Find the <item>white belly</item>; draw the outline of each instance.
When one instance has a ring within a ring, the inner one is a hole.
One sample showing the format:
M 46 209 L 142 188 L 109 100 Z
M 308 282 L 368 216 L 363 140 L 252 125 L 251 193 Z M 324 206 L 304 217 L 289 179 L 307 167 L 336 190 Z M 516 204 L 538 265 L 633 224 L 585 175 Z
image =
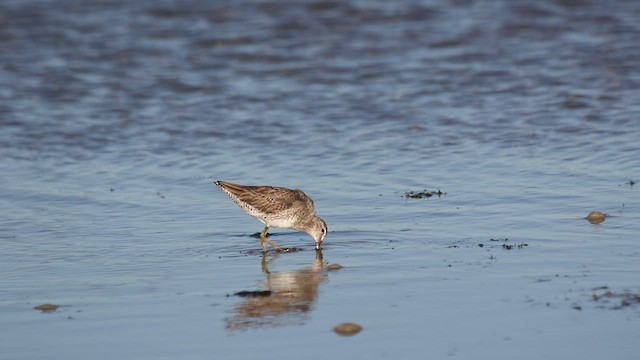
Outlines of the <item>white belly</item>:
M 294 221 L 291 220 L 293 219 L 287 218 L 271 218 L 267 219 L 260 217 L 257 218 L 264 224 L 269 227 L 282 228 L 292 228 L 294 225 Z

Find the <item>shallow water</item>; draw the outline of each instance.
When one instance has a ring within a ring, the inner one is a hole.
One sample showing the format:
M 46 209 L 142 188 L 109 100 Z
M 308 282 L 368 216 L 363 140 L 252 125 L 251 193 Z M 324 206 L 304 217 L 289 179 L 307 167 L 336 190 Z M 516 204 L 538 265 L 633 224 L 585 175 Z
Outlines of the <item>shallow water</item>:
M 26 1 L 0 2 L 0 162 L 0 208 L 0 347 L 6 359 L 61 358 L 251 358 L 316 359 L 353 353 L 370 358 L 635 358 L 640 348 L 640 305 L 624 293 L 640 294 L 640 192 L 640 130 L 639 5 L 633 2 L 565 1 L 518 1 L 278 2 L 120 2 Z M 331 230 L 320 255 L 307 235 L 274 228 L 273 241 L 302 251 L 262 256 L 256 234 L 262 225 L 245 215 L 212 183 L 214 179 L 300 188 L 309 194 Z M 331 330 L 347 320 L 364 326 L 360 334 L 345 339 Z M 405 199 L 404 192 L 426 190 L 447 193 L 424 199 Z M 595 209 L 610 215 L 596 226 L 583 218 Z M 56 312 L 41 313 L 32 308 L 45 302 L 61 305 Z M 238 297 L 235 292 L 271 290 L 271 296 Z M 344 268 L 329 272 L 325 266 L 338 263 Z

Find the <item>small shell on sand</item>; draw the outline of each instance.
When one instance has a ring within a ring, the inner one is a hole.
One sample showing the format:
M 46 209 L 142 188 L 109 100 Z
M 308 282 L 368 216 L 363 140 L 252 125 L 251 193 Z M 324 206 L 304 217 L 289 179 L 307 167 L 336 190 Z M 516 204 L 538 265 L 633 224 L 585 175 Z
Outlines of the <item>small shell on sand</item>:
M 39 310 L 43 312 L 52 312 L 56 310 L 59 306 L 54 304 L 52 304 L 46 303 L 48 304 L 44 304 L 37 306 L 35 306 L 34 309 Z
M 351 336 L 355 335 L 360 332 L 363 328 L 359 325 L 354 323 L 345 322 L 347 323 L 344 323 L 340 324 L 333 329 L 333 331 L 342 336 Z
M 595 224 L 599 224 L 605 221 L 606 214 L 603 213 L 598 211 L 592 211 L 586 218 L 590 223 Z
M 332 271 L 339 270 L 343 268 L 340 264 L 335 263 L 327 266 L 327 270 Z

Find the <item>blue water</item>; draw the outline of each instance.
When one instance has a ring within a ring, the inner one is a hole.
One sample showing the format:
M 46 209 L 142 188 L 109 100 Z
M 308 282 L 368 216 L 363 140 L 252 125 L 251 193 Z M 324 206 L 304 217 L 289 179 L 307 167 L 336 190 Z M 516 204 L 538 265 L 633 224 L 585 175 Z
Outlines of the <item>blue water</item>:
M 2 359 L 136 358 L 145 359 L 257 358 L 316 359 L 331 357 L 402 358 L 635 359 L 640 349 L 640 306 L 632 295 L 640 294 L 640 121 L 640 42 L 639 4 L 620 1 L 396 1 L 204 2 L 200 1 L 120 2 L 29 1 L 0 1 L 0 237 L 0 351 Z M 215 179 L 304 189 L 331 230 L 319 255 L 307 234 L 272 229 L 274 242 L 302 251 L 262 256 L 256 233 L 263 229 L 211 183 Z M 360 334 L 345 339 L 331 330 L 347 320 L 364 326 Z M 407 200 L 405 191 L 443 190 L 444 196 Z M 603 224 L 591 224 L 583 218 L 595 209 L 608 215 Z M 272 290 L 272 296 L 243 298 L 236 291 Z M 32 307 L 46 303 L 61 305 L 56 312 L 42 313 Z M 342 270 L 328 271 L 328 264 L 341 264 Z

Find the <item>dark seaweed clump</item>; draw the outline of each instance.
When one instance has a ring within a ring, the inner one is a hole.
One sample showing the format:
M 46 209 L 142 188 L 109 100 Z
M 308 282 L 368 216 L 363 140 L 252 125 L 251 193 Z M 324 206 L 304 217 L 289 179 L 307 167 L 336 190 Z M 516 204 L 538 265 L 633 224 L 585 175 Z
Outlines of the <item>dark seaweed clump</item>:
M 419 192 L 411 191 L 406 191 L 403 196 L 404 197 L 408 199 L 416 199 L 431 198 L 429 197 L 436 196 L 441 197 L 441 196 L 446 194 L 447 193 L 440 191 L 442 190 L 432 191 L 425 190 L 423 191 L 417 191 Z

